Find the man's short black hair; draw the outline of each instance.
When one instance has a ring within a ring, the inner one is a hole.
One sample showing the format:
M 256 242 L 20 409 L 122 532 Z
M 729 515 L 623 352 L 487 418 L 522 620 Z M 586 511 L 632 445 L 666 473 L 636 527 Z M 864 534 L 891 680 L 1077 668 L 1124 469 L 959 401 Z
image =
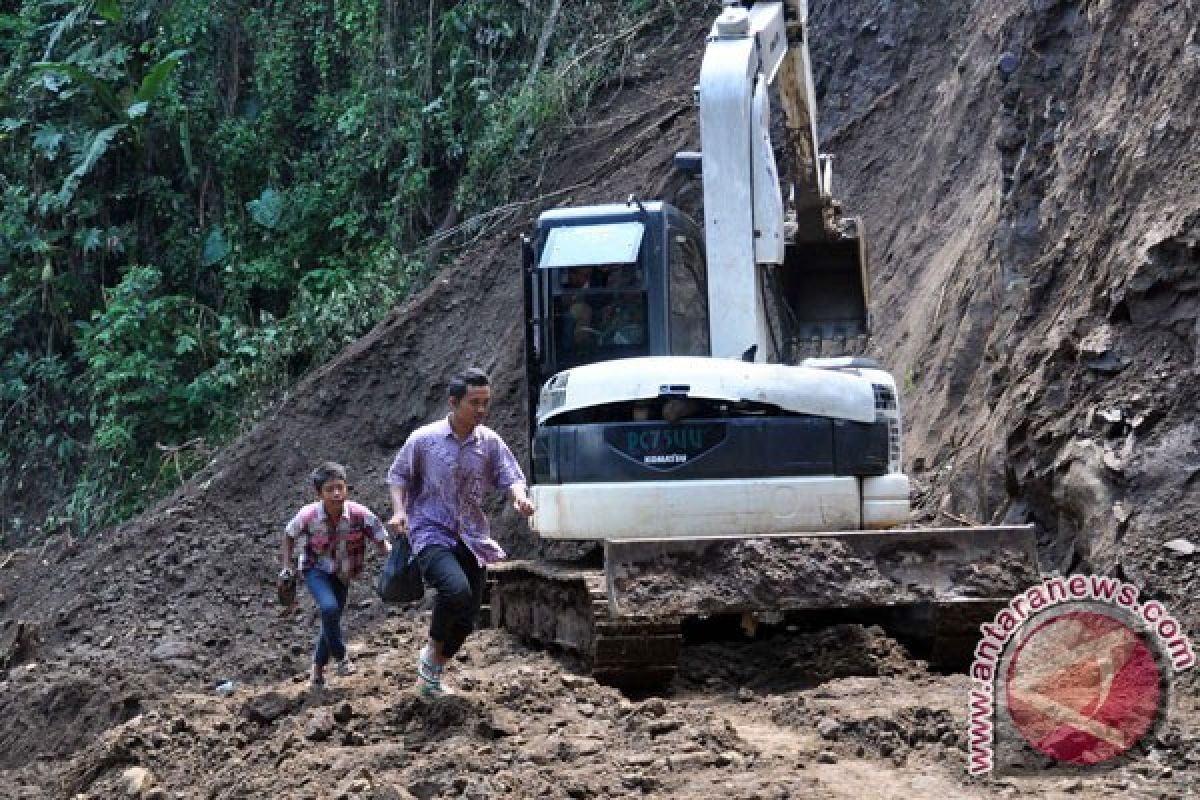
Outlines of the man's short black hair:
M 320 492 L 325 483 L 331 480 L 338 479 L 345 481 L 347 476 L 346 468 L 336 462 L 328 461 L 322 463 L 312 471 L 310 478 L 316 491 Z
M 449 397 L 461 400 L 466 394 L 469 387 L 490 386 L 489 376 L 482 370 L 474 367 L 462 370 L 451 379 L 448 388 Z

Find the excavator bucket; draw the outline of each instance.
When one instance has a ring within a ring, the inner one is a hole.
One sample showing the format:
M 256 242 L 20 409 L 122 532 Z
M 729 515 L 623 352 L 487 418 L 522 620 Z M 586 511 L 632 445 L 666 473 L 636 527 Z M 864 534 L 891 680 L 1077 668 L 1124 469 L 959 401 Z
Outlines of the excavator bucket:
M 813 349 L 811 344 L 859 339 L 869 334 L 866 236 L 860 218 L 842 216 L 832 193 L 832 158 L 819 153 L 816 116 L 817 103 L 809 52 L 808 5 L 806 0 L 788 0 L 784 3 L 788 47 L 779 65 L 779 73 L 775 80 L 787 130 L 786 162 L 791 199 L 785 227 L 787 243 L 784 262 L 776 273 L 778 282 L 777 313 L 790 354 Z
M 785 263 L 776 271 L 781 307 L 778 312 L 786 338 L 799 344 L 817 340 L 845 340 L 869 335 L 867 257 L 860 221 L 856 218 L 841 219 L 840 232 L 834 236 L 819 231 L 810 239 L 795 239 L 785 248 Z
M 785 613 L 831 609 L 880 611 L 899 628 L 916 626 L 940 651 L 937 661 L 962 664 L 963 647 L 972 648 L 980 624 L 993 616 L 1010 598 L 1039 579 L 1035 537 L 1032 525 L 788 534 L 721 538 L 612 540 L 605 543 L 606 581 L 610 618 L 621 620 L 706 617 L 731 613 L 767 619 Z

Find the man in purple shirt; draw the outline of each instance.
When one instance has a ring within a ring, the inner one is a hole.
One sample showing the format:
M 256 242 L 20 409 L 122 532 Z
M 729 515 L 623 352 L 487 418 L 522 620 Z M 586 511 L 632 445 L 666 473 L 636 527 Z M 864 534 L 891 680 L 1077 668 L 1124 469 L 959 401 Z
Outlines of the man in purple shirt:
M 408 536 L 425 584 L 437 590 L 428 643 L 421 651 L 417 666 L 419 691 L 431 697 L 446 693 L 441 681 L 445 663 L 456 654 L 474 626 L 482 599 L 486 566 L 505 557 L 505 552 L 491 536 L 488 521 L 480 505 L 486 493 L 498 489 L 508 491 L 515 510 L 528 518 L 535 510 L 527 494 L 525 477 L 510 449 L 494 431 L 483 425 L 492 398 L 488 376 L 479 369 L 468 369 L 453 377 L 448 387 L 449 416 L 413 431 L 397 455 L 387 475 L 394 512 L 387 525 L 393 534 Z

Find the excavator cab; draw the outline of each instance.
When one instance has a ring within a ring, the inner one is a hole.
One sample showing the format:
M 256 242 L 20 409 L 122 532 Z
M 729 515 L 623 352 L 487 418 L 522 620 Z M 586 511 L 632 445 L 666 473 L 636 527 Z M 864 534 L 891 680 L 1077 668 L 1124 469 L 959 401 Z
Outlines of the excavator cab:
M 552 210 L 540 215 L 534 237 L 524 241 L 526 352 L 531 394 L 557 372 L 590 363 L 651 355 L 710 355 L 705 259 L 700 229 L 681 212 L 667 203 L 635 203 Z

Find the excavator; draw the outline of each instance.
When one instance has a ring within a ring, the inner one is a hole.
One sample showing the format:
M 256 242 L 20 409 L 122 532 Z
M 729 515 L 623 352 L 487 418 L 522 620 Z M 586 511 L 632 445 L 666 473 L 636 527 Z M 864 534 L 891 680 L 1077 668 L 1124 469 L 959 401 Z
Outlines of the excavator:
M 511 560 L 490 571 L 489 610 L 492 625 L 580 656 L 598 680 L 621 687 L 658 686 L 673 678 L 686 625 L 732 619 L 749 635 L 800 615 L 826 617 L 853 612 L 927 644 L 933 659 L 961 665 L 978 637 L 978 625 L 1040 575 L 1032 525 L 910 528 L 910 482 L 902 467 L 902 415 L 896 380 L 875 361 L 855 354 L 869 334 L 868 263 L 862 221 L 843 214 L 832 193 L 831 158 L 819 152 L 806 0 L 743 3 L 726 0 L 707 38 L 697 90 L 701 153 L 677 153 L 674 165 L 703 182 L 703 229 L 667 201 L 639 201 L 546 210 L 523 242 L 526 371 L 529 390 L 532 529 L 541 540 L 592 543 L 590 558 Z M 786 180 L 778 174 L 771 134 L 772 95 L 782 107 Z

